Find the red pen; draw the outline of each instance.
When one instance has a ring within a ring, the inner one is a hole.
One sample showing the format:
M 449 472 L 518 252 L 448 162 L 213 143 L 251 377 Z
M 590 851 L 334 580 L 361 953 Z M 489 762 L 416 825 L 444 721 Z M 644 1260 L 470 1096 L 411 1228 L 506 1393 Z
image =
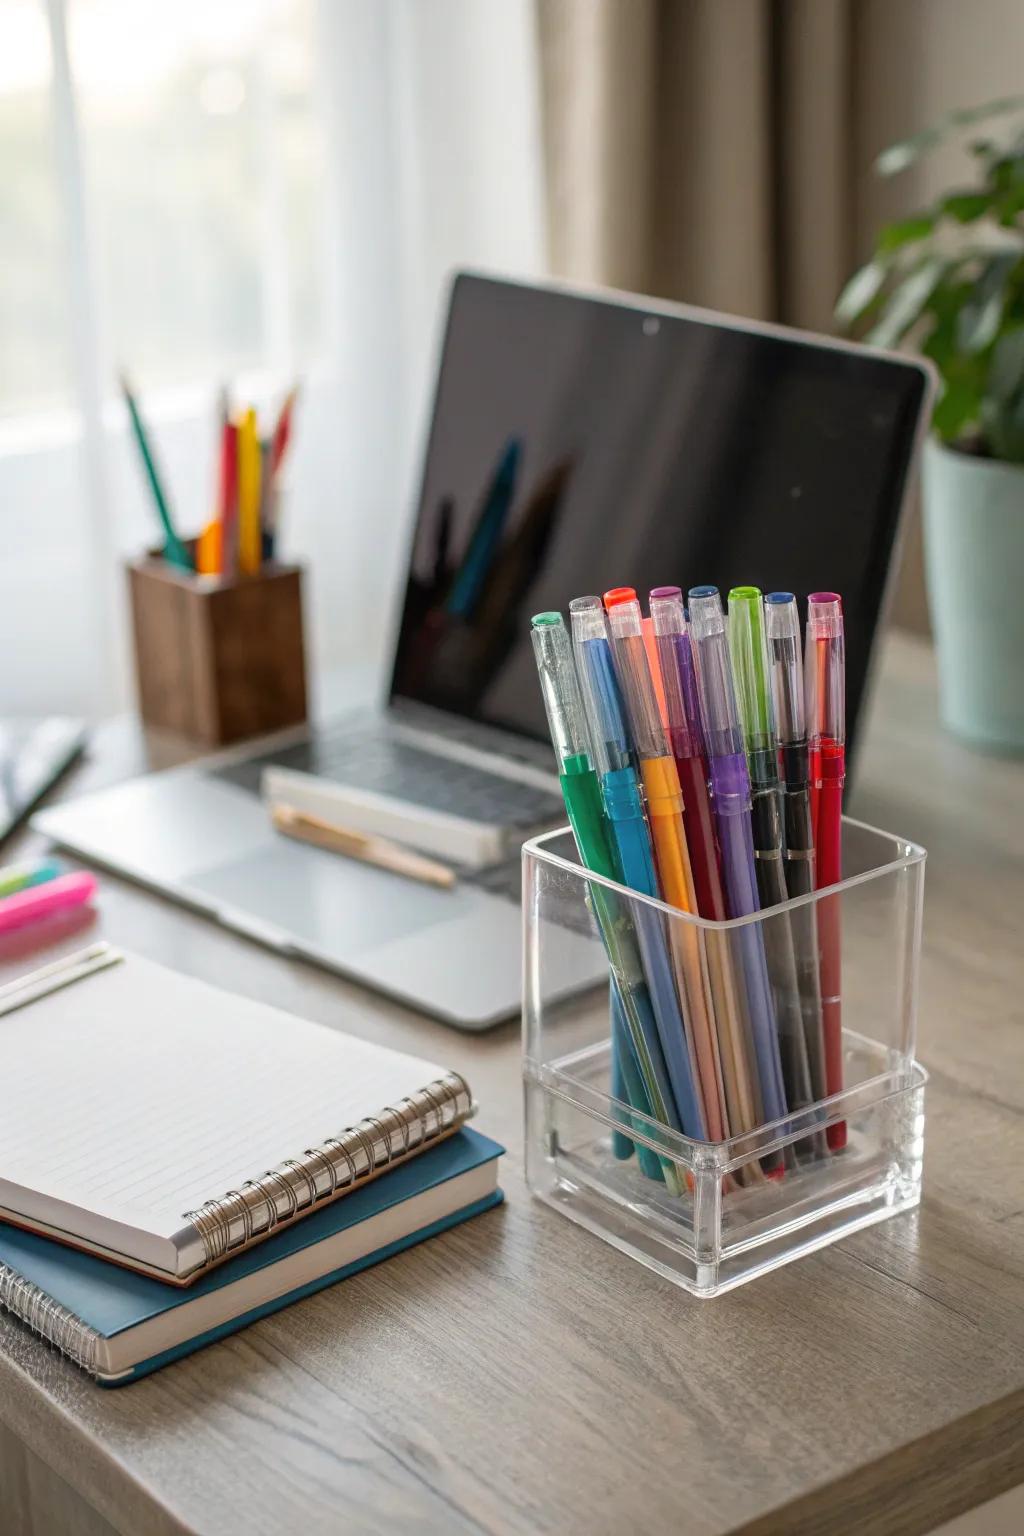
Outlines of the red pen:
M 43 885 L 27 888 L 0 900 L 0 934 L 12 931 L 59 911 L 86 903 L 95 893 L 98 884 L 91 874 L 79 872 L 61 876 Z
M 816 887 L 820 889 L 837 884 L 842 878 L 842 802 L 845 777 L 845 661 L 842 604 L 839 594 L 822 592 L 809 595 L 805 658 L 805 681 L 811 799 L 815 847 Z M 826 1088 L 829 1095 L 842 1091 L 843 1081 L 841 1005 L 841 899 L 833 896 L 819 902 L 818 923 Z M 847 1129 L 844 1121 L 828 1128 L 828 1145 L 834 1151 L 846 1146 Z

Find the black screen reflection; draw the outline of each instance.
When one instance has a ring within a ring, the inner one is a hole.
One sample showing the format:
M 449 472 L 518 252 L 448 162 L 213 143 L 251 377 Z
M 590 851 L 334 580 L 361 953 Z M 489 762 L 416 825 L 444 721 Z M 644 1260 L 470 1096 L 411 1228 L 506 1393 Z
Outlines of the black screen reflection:
M 638 310 L 462 275 L 455 284 L 393 678 L 393 693 L 544 739 L 545 723 L 529 639 L 529 617 L 542 608 L 566 608 L 571 597 L 626 584 L 645 596 L 651 586 L 753 583 L 766 589 L 842 591 L 847 625 L 849 720 L 855 722 L 924 391 L 923 373 L 911 365 L 678 317 L 648 317 Z

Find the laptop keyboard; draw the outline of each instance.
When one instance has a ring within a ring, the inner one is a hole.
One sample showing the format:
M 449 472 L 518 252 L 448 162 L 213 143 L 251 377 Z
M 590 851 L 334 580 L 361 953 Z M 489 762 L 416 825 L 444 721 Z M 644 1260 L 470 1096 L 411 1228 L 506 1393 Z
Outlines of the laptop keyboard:
M 490 825 L 525 830 L 557 822 L 562 814 L 560 797 L 535 786 L 488 772 L 474 765 L 447 758 L 407 743 L 375 723 L 354 721 L 318 733 L 313 740 L 213 770 L 215 776 L 258 795 L 263 768 L 270 766 L 287 767 Z

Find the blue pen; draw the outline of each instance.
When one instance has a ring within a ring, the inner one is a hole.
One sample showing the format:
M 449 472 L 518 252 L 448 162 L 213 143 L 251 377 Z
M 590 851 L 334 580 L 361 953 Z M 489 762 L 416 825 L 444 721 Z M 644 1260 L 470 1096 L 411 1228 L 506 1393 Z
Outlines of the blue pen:
M 606 814 L 614 836 L 624 883 L 634 891 L 656 898 L 660 896 L 647 824 L 644 815 L 637 771 L 633 758 L 601 600 L 594 595 L 573 600 L 570 609 L 575 653 Z M 637 903 L 635 913 L 637 932 L 670 1089 L 664 1096 L 676 1109 L 675 1127 L 694 1139 L 706 1139 L 706 1131 L 660 914 Z

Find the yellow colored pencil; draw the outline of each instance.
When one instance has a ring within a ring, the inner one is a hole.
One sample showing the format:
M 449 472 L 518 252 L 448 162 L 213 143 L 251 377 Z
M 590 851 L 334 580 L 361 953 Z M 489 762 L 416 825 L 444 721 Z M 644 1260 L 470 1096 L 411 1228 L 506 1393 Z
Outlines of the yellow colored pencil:
M 260 568 L 262 546 L 260 520 L 261 451 L 257 433 L 257 421 L 255 409 L 250 407 L 244 413 L 239 424 L 238 439 L 238 563 L 241 574 L 257 574 Z

